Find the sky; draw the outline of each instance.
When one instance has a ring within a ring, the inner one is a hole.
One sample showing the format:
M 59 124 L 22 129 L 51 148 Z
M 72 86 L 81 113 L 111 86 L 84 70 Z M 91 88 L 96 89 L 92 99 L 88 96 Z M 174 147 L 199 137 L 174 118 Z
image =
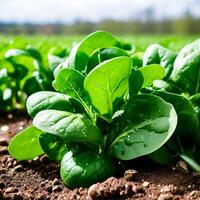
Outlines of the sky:
M 179 17 L 183 15 L 189 11 L 193 15 L 200 18 L 200 0 L 0 0 L 0 21 L 7 22 L 28 23 L 56 23 L 54 22 L 72 23 L 77 20 L 88 21 L 94 22 L 106 19 L 122 20 L 137 19 L 144 20 L 150 16 L 146 13 L 152 13 L 153 17 L 158 20 L 165 18 L 175 18 Z

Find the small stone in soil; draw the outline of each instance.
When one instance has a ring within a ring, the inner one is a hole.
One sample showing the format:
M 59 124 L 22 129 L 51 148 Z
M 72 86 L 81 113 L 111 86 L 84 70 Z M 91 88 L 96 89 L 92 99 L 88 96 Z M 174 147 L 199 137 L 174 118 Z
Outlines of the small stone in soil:
M 13 114 L 8 114 L 7 117 L 8 119 L 12 119 L 13 118 Z
M 93 197 L 98 195 L 98 191 L 96 191 L 97 187 L 97 184 L 93 184 L 93 185 L 89 187 L 88 191 L 88 195 L 89 197 Z M 96 195 L 96 193 L 97 193 L 97 194 Z
M 124 178 L 129 181 L 132 180 L 133 180 L 133 179 L 136 175 L 138 172 L 136 170 L 132 169 L 128 170 L 126 170 L 124 174 Z
M 14 159 L 11 157 L 10 156 L 7 160 L 7 162 L 13 162 Z
M 57 185 L 53 187 L 52 190 L 52 191 L 57 192 L 55 191 L 60 191 L 62 189 Z
M 13 187 L 9 187 L 5 189 L 5 193 L 13 193 L 18 192 L 18 189 Z
M 8 168 L 10 168 L 14 165 L 12 164 L 14 163 L 10 162 L 7 164 Z
M 12 171 L 13 172 L 21 172 L 23 169 L 22 165 L 18 165 L 14 167 Z
M 144 187 L 148 187 L 150 183 L 148 181 L 144 181 L 146 182 L 143 182 L 142 186 Z
M 19 130 L 23 130 L 24 128 L 25 127 L 21 126 L 20 125 Z
M 1 126 L 0 130 L 5 133 L 6 132 L 9 130 L 9 126 L 8 125 L 5 125 Z
M 52 183 L 53 187 L 54 186 L 59 184 L 59 180 L 56 178 L 55 178 Z
M 0 145 L 3 146 L 7 146 L 8 145 L 8 141 L 6 140 L 7 139 L 2 136 L 0 136 Z
M 113 197 L 113 196 L 122 198 L 122 197 L 126 196 L 130 196 L 139 193 L 143 193 L 144 191 L 141 185 L 135 184 L 136 183 L 125 181 L 127 180 L 119 179 L 119 180 L 114 177 L 110 177 L 105 181 L 104 182 L 95 184 L 91 186 L 90 187 L 88 190 L 88 197 L 92 199 L 105 199 Z
M 167 193 L 165 194 L 161 194 L 158 198 L 158 200 L 172 200 L 173 199 L 173 195 L 171 193 Z
M 8 147 L 6 146 L 0 146 L 0 154 L 6 154 L 8 151 Z
M 168 185 L 166 185 L 162 188 L 161 188 L 160 192 L 162 193 L 173 192 L 177 191 L 177 187 L 172 184 Z
M 13 165 L 14 166 L 16 166 L 18 164 L 17 160 L 14 160 Z
M 193 190 L 194 191 L 190 192 L 189 196 L 190 194 L 190 196 L 194 196 L 197 191 Z

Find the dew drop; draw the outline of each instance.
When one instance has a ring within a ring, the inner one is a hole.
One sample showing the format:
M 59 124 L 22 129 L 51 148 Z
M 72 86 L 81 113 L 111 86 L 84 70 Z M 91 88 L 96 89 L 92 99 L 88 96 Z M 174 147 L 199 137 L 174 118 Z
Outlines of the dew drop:
M 143 142 L 144 148 L 147 148 L 148 146 L 148 144 L 144 143 Z
M 134 137 L 130 135 L 128 135 L 127 137 L 126 135 L 125 141 L 125 145 L 130 146 L 134 144 L 135 142 Z
M 160 119 L 155 120 L 149 125 L 149 129 L 158 133 L 163 133 L 167 131 L 168 131 L 169 127 L 170 126 L 168 117 L 161 117 L 163 118 L 158 118 Z

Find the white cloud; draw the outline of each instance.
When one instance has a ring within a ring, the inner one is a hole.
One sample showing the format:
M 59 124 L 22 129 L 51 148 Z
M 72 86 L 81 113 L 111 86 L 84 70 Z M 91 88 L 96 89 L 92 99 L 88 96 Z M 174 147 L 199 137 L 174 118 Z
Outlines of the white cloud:
M 68 22 L 72 22 L 77 19 L 96 21 L 107 18 L 120 19 L 125 20 L 131 18 L 136 18 L 143 19 L 145 14 L 145 10 L 149 9 L 154 11 L 154 15 L 159 19 L 165 17 L 176 17 L 181 15 L 188 9 L 192 10 L 194 14 L 200 16 L 200 7 L 199 0 L 31 0 L 0 0 L 0 21 L 32 22 L 40 22 L 38 23 L 59 21 Z

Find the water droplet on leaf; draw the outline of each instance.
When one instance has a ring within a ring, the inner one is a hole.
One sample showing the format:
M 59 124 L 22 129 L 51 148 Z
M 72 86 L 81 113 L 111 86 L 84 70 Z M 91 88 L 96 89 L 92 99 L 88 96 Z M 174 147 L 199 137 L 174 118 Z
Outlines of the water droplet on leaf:
M 143 142 L 144 148 L 147 148 L 148 146 L 148 144 L 144 143 Z
M 161 117 L 163 118 L 158 118 L 158 119 L 153 121 L 149 126 L 149 128 L 150 130 L 155 132 L 158 133 L 163 133 L 167 131 L 168 131 L 169 127 L 169 118 L 167 117 Z
M 130 135 L 128 135 L 125 139 L 125 145 L 130 146 L 134 144 L 135 142 L 134 137 Z

